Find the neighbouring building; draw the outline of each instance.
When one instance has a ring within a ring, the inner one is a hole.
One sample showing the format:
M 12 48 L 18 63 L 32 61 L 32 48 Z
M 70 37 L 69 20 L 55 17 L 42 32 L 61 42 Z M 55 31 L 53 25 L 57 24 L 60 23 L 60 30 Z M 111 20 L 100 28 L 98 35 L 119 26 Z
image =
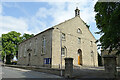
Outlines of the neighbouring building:
M 85 66 L 98 66 L 98 61 L 97 46 L 95 42 L 96 40 L 92 34 L 89 29 L 84 22 L 80 17 L 80 10 L 77 8 L 76 7 L 75 13 L 75 17 L 52 27 L 42 32 L 41 32 L 33 37 L 24 41 L 19 44 L 18 51 L 18 64 L 21 65 L 25 65 L 40 66 L 56 68 L 60 68 L 61 64 L 62 64 L 63 67 L 65 64 L 65 60 L 63 59 L 67 57 L 71 57 L 74 59 L 73 62 L 74 66 L 80 66 L 78 65 Z

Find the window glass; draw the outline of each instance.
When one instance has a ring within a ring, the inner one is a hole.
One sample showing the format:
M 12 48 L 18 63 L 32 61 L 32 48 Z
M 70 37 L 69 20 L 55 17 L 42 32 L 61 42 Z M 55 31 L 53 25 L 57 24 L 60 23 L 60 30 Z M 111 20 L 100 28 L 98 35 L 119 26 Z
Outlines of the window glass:
M 82 31 L 78 28 L 77 32 L 81 34 L 82 34 Z
M 78 38 L 78 43 L 81 43 L 81 38 Z
M 62 48 L 62 56 L 65 56 L 65 48 Z
M 26 55 L 26 44 L 25 42 L 24 51 L 24 58 Z
M 37 55 L 37 37 L 35 40 L 35 55 Z
M 65 35 L 66 34 L 62 33 L 62 39 L 65 40 Z
M 90 45 L 92 48 L 93 44 L 93 41 L 90 41 Z
M 46 40 L 45 35 L 42 39 L 42 54 L 45 54 L 46 52 Z

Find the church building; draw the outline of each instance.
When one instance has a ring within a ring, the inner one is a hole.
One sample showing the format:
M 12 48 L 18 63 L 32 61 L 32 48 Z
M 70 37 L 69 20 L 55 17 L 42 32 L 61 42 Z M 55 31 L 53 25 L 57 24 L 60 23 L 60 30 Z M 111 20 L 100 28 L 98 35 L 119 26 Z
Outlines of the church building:
M 20 43 L 18 47 L 18 64 L 20 65 L 37 66 L 47 67 L 56 68 L 60 68 L 62 63 L 62 67 L 66 66 L 65 65 L 65 61 L 64 58 L 69 57 L 73 58 L 73 65 L 76 66 L 88 66 L 97 67 L 98 65 L 98 61 L 97 46 L 95 42 L 96 41 L 95 37 L 94 37 L 85 23 L 80 17 L 80 10 L 77 8 L 76 7 L 75 13 L 75 17 L 72 18 L 50 28 L 46 29 L 46 30 L 41 32 L 34 36 Z

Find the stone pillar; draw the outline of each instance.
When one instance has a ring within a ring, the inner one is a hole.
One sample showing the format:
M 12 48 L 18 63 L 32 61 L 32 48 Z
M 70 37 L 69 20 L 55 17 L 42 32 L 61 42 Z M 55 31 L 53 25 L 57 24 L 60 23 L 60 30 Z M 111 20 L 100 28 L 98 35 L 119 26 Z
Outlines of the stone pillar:
M 72 78 L 73 68 L 73 58 L 65 58 L 65 78 Z
M 116 77 L 117 75 L 116 62 L 116 57 L 112 55 L 107 55 L 103 56 L 104 60 L 104 64 L 105 72 L 109 73 L 110 74 L 112 75 L 110 76 Z

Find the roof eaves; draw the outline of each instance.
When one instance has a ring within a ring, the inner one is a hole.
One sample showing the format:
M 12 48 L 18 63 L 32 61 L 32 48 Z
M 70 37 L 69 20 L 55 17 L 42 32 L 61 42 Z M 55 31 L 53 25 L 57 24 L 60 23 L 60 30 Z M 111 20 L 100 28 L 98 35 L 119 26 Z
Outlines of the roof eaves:
M 27 39 L 19 43 L 18 44 L 18 45 L 32 38 L 37 36 L 38 35 L 43 33 L 49 30 L 54 29 L 52 26 L 51 28 L 49 28 L 35 35 L 34 36 Z

